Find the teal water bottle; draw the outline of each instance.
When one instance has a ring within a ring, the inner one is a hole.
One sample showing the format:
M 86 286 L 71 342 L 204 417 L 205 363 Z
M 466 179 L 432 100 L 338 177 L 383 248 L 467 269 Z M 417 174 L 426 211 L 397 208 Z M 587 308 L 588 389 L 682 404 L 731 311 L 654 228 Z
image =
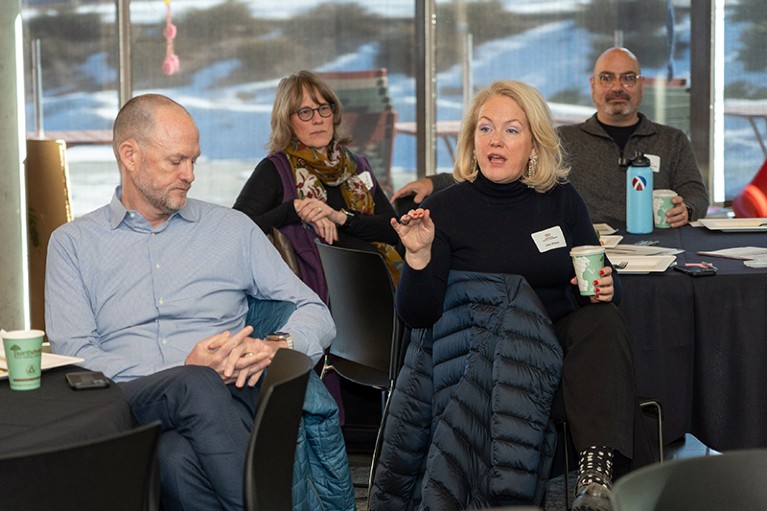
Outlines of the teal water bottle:
M 653 174 L 650 164 L 650 160 L 642 153 L 638 153 L 633 160 L 629 161 L 626 178 L 626 212 L 627 232 L 634 234 L 643 234 L 652 233 L 653 229 L 652 195 L 653 191 Z

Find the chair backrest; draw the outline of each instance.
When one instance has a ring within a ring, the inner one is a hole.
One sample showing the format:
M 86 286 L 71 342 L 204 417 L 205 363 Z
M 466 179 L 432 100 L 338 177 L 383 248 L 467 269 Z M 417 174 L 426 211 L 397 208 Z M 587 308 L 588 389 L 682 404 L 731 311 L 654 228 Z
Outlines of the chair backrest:
M 397 374 L 401 333 L 401 326 L 396 313 L 394 301 L 394 286 L 384 258 L 378 253 L 338 247 L 317 242 L 328 288 L 329 307 L 336 326 L 336 336 L 330 345 L 329 352 L 332 356 L 363 366 L 362 370 L 345 371 L 345 365 L 334 363 L 335 370 L 343 377 L 361 384 L 386 389 Z
M 267 370 L 261 387 L 259 400 L 247 450 L 244 471 L 244 511 L 290 511 L 292 507 L 292 484 L 296 445 L 309 374 L 313 366 L 311 359 L 302 353 L 287 349 L 279 349 Z
M 342 71 L 318 73 L 334 91 L 343 105 L 344 113 L 342 128 L 353 137 L 349 149 L 368 158 L 380 186 L 390 195 L 393 191 L 391 172 L 393 145 L 397 115 L 393 108 L 388 88 L 387 70 L 382 68 L 362 71 Z
M 138 510 L 155 511 L 159 509 L 159 481 L 154 458 L 157 441 L 161 429 L 159 423 L 153 423 L 120 434 L 58 449 L 17 454 L 0 459 L 0 509 L 6 510 L 45 511 L 56 509 L 68 509 L 82 511 L 134 511 Z
M 674 460 L 645 467 L 627 475 L 617 481 L 613 489 L 612 500 L 614 511 L 668 511 L 691 510 L 698 511 L 764 509 L 767 504 L 767 487 L 764 483 L 764 475 L 767 471 L 767 449 L 735 451 L 724 454 Z

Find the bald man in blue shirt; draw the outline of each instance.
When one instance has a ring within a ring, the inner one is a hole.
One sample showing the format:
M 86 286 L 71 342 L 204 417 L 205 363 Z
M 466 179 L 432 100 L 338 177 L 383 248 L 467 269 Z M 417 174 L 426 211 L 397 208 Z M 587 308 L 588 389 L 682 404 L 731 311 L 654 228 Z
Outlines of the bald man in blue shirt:
M 114 124 L 113 146 L 122 179 L 111 203 L 55 230 L 49 243 L 46 278 L 46 328 L 53 352 L 82 357 L 87 368 L 101 371 L 121 385 L 140 424 L 161 420 L 164 430 L 158 449 L 164 509 L 242 509 L 243 461 L 258 395 L 258 381 L 278 349 L 297 349 L 317 361 L 336 333 L 328 308 L 293 274 L 259 228 L 244 213 L 186 197 L 194 178 L 194 166 L 200 152 L 198 127 L 186 109 L 163 95 L 149 94 L 133 98 L 120 110 Z M 296 307 L 281 329 L 289 334 L 276 340 L 251 338 L 252 328 L 245 325 L 249 298 L 289 301 Z

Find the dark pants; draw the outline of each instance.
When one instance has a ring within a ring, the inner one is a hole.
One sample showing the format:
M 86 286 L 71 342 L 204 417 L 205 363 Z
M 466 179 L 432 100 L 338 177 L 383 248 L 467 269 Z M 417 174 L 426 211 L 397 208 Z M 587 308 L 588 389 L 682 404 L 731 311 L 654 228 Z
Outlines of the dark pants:
M 225 385 L 218 374 L 210 368 L 197 366 L 183 366 L 170 369 L 129 382 L 120 384 L 128 399 L 135 417 L 141 425 L 159 420 L 164 430 L 159 440 L 158 453 L 162 493 L 163 511 L 186 510 L 241 510 L 243 506 L 243 471 L 246 451 L 253 422 L 259 389 L 247 387 L 238 390 L 234 385 Z
M 607 446 L 616 450 L 616 465 L 621 463 L 621 455 L 627 460 L 631 460 L 631 469 L 653 462 L 648 433 L 644 424 L 636 392 L 635 375 L 630 335 L 622 315 L 615 305 L 603 303 L 587 305 L 559 320 L 555 325 L 556 334 L 565 353 L 562 379 L 555 406 L 555 416 L 565 416 L 577 453 L 590 446 Z

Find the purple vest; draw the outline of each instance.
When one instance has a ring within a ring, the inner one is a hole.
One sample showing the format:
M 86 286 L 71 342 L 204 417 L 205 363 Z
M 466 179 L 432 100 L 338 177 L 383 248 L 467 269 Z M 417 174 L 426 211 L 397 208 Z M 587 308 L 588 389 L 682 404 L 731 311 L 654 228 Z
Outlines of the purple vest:
M 303 281 L 318 295 L 323 302 L 327 304 L 328 298 L 328 291 L 318 250 L 315 243 L 316 235 L 313 231 L 302 223 L 284 224 L 279 229 L 290 241 L 294 248 Z M 294 176 L 285 152 L 279 152 L 268 156 L 276 168 L 281 179 L 283 190 L 283 202 L 296 199 L 297 195 Z M 369 163 L 365 157 L 354 155 L 357 166 L 357 175 L 368 170 L 373 178 L 374 187 L 369 192 L 374 195 L 377 182 L 374 177 Z

